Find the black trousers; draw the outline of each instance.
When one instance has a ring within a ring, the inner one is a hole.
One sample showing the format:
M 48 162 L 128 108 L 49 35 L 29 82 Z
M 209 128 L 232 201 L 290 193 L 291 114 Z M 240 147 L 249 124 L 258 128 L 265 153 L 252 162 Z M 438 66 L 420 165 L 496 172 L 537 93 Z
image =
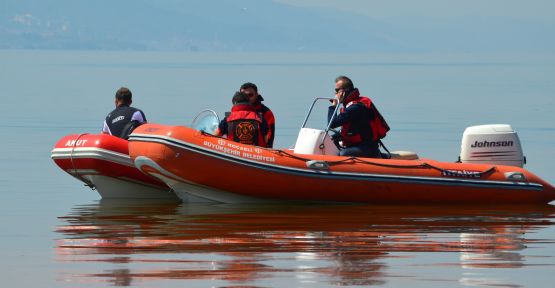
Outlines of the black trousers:
M 358 157 L 377 158 L 381 158 L 381 152 L 380 154 L 378 143 L 372 142 L 370 143 L 364 143 L 357 145 L 350 146 L 341 150 L 340 153 L 341 156 L 353 156 Z

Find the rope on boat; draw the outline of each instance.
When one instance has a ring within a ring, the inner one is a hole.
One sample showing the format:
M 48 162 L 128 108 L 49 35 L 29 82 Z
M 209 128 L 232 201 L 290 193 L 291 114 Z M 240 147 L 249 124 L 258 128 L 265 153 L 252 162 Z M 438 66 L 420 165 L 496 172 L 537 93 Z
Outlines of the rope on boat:
M 457 173 L 425 162 L 420 164 L 412 165 L 389 164 L 385 163 L 380 163 L 366 160 L 356 157 L 352 156 L 341 160 L 333 161 L 323 161 L 330 165 L 339 164 L 351 161 L 355 163 L 357 162 L 376 166 L 391 168 L 430 168 L 438 171 L 445 175 Z M 315 159 L 304 158 L 280 149 L 268 149 L 268 151 L 275 153 L 281 156 L 285 155 L 294 159 L 302 161 L 310 161 Z M 496 166 L 493 166 L 483 171 L 477 172 L 468 172 L 468 175 L 471 176 L 481 177 L 486 174 L 488 174 L 496 170 Z M 200 131 L 202 135 L 207 136 L 223 139 L 228 139 L 223 137 L 214 135 L 203 131 Z
M 385 163 L 380 163 L 366 160 L 356 157 L 352 156 L 341 160 L 333 161 L 323 161 L 330 165 L 346 163 L 347 162 L 362 163 L 377 166 L 391 168 L 430 168 L 439 171 L 443 174 L 452 174 L 453 172 L 448 169 L 444 169 L 428 163 L 424 162 L 420 164 L 412 165 L 389 164 Z M 306 158 L 281 150 L 274 150 L 274 152 L 281 156 L 285 155 L 297 160 L 306 161 L 315 160 L 313 159 Z M 469 175 L 481 177 L 481 176 L 495 171 L 496 167 L 494 166 L 480 172 L 469 172 Z
M 83 177 L 79 174 L 77 172 L 77 168 L 75 167 L 73 155 L 77 142 L 82 136 L 90 134 L 88 133 L 83 133 L 78 135 L 73 144 L 72 147 L 70 154 L 70 162 L 72 166 L 73 170 L 73 175 L 83 182 L 85 183 L 85 185 L 93 190 L 97 189 L 96 188 L 93 183 Z

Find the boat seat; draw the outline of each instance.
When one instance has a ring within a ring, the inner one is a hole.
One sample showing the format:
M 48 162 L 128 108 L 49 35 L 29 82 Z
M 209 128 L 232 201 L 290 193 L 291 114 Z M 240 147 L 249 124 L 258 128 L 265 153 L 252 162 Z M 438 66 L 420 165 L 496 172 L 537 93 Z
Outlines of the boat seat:
M 391 154 L 391 159 L 406 160 L 415 160 L 419 159 L 418 155 L 414 152 L 408 151 L 393 151 L 389 154 Z

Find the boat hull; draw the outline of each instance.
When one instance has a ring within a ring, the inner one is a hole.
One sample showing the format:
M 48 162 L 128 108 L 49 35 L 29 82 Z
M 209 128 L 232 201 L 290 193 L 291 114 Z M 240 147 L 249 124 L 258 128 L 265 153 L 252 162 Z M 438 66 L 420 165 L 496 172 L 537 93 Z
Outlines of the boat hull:
M 79 135 L 68 135 L 59 140 L 52 151 L 51 157 L 61 169 L 97 191 L 102 198 L 154 199 L 178 199 L 168 186 L 162 182 L 146 175 L 135 168 L 128 153 L 128 141 L 112 136 L 104 134 L 83 134 Z
M 187 196 L 208 201 L 231 203 L 266 201 L 354 202 L 385 204 L 429 204 L 440 203 L 463 204 L 498 204 L 547 203 L 555 199 L 555 188 L 533 174 L 519 167 L 477 164 L 446 163 L 429 160 L 404 160 L 353 158 L 319 155 L 298 155 L 288 151 L 269 149 L 244 145 L 209 135 L 184 127 L 149 124 L 140 127 L 131 135 L 129 145 L 130 156 L 139 170 L 159 179 L 176 191 L 182 200 L 188 201 Z M 523 175 L 523 180 L 507 179 L 508 175 Z

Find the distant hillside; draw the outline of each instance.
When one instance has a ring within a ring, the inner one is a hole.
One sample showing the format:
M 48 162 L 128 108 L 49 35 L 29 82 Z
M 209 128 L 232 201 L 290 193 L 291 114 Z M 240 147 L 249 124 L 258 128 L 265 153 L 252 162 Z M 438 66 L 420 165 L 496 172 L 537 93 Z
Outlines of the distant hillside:
M 454 19 L 448 22 L 435 22 L 424 19 L 393 19 L 386 21 L 375 21 L 365 17 L 331 9 L 312 9 L 290 6 L 266 0 L 239 0 L 229 1 L 215 0 L 189 1 L 167 0 L 163 1 L 141 0 L 55 0 L 2 0 L 0 4 L 0 49 L 82 49 L 212 51 L 255 51 L 376 52 L 455 51 L 459 52 L 512 50 L 523 51 L 552 51 L 555 46 L 554 27 L 547 27 L 532 23 L 515 23 L 508 19 Z

